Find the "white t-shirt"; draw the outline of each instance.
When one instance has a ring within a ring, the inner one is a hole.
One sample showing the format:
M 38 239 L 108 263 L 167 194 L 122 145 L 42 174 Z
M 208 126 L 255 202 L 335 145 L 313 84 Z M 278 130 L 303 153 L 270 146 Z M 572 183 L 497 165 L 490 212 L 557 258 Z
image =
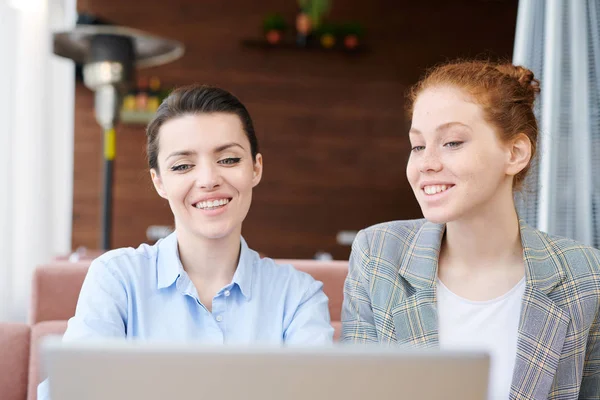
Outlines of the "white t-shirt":
M 491 360 L 489 399 L 500 400 L 508 400 L 516 357 L 518 330 L 522 299 L 525 288 L 525 277 L 515 287 L 500 297 L 489 301 L 471 301 L 460 297 L 453 293 L 438 279 L 437 288 L 439 335 L 441 349 L 468 349 L 485 350 L 490 354 Z

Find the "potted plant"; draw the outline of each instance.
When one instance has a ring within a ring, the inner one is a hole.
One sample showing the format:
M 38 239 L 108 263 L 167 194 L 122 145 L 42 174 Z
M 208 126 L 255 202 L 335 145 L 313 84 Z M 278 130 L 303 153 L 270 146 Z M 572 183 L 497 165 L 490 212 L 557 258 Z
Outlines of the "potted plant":
M 321 19 L 329 12 L 331 5 L 330 0 L 297 0 L 299 8 L 299 12 L 296 19 L 297 39 L 297 44 L 300 46 L 306 46 L 308 37 L 312 32 L 320 27 Z
M 287 24 L 285 20 L 281 15 L 277 14 L 271 14 L 264 18 L 263 25 L 263 31 L 266 39 L 269 44 L 274 45 L 278 44 L 282 40 L 283 34 L 287 28 Z
M 310 18 L 312 27 L 315 29 L 319 28 L 321 23 L 322 18 L 330 11 L 331 7 L 331 0 L 298 0 L 298 4 L 301 12 L 305 14 Z
M 296 37 L 297 35 L 296 41 L 298 46 L 306 46 L 308 37 L 310 35 L 312 28 L 312 22 L 310 18 L 308 13 L 301 8 L 296 18 Z
M 322 23 L 320 27 L 317 29 L 316 34 L 319 39 L 320 43 L 323 48 L 329 49 L 334 47 L 336 43 L 337 30 L 336 26 L 330 23 Z
M 343 44 L 346 49 L 351 50 L 355 50 L 359 45 L 364 36 L 364 30 L 361 24 L 354 22 L 350 22 L 342 25 L 340 29 Z

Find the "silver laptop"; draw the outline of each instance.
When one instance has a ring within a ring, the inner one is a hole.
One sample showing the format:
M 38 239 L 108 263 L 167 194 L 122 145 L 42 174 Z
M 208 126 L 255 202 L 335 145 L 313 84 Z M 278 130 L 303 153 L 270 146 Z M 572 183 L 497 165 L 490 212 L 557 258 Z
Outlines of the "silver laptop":
M 355 346 L 309 347 L 220 346 L 213 347 L 190 344 L 178 344 L 114 341 L 64 343 L 58 339 L 50 339 L 44 343 L 42 351 L 49 380 L 52 400 L 164 400 L 168 399 L 245 400 L 332 400 L 407 399 L 430 400 L 484 400 L 487 396 L 489 358 L 485 353 L 430 351 L 403 351 L 382 347 L 367 348 Z

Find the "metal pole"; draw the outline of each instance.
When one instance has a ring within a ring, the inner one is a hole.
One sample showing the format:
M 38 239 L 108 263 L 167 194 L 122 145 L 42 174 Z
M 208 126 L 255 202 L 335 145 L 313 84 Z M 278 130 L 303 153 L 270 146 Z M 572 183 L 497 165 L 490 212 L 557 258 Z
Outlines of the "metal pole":
M 103 182 L 102 205 L 101 228 L 101 243 L 100 245 L 102 250 L 108 250 L 111 248 L 112 228 L 112 212 L 114 169 L 113 165 L 116 153 L 116 148 L 115 144 L 116 140 L 115 132 L 114 128 L 104 129 L 103 142 L 103 153 L 104 171 Z

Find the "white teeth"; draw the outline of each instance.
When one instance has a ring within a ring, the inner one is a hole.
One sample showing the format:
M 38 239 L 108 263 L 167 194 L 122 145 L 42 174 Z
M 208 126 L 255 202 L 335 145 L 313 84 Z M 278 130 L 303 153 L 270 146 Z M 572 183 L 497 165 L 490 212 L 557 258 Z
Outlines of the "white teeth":
M 218 207 L 223 206 L 229 203 L 229 199 L 218 199 L 220 200 L 206 201 L 199 202 L 196 204 L 196 208 L 203 209 L 209 209 Z
M 425 193 L 429 195 L 437 194 L 446 190 L 449 188 L 447 185 L 431 185 L 429 186 L 425 186 L 424 189 Z

